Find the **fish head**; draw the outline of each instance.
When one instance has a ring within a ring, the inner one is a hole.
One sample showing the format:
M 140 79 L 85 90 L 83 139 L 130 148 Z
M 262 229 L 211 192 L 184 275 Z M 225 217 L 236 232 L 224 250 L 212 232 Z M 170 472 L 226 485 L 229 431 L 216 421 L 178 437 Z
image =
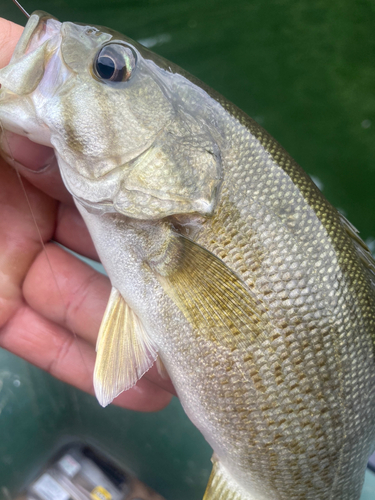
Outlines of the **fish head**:
M 214 100 L 168 62 L 125 36 L 110 29 L 69 22 L 61 22 L 41 10 L 32 14 L 19 41 L 9 65 L 0 71 L 0 122 L 5 129 L 28 137 L 34 142 L 52 146 L 55 150 L 64 182 L 76 201 L 95 213 L 116 212 L 139 219 L 157 219 L 174 214 L 195 213 L 205 216 L 211 215 L 215 207 L 222 178 L 220 135 L 202 110 L 209 109 Z

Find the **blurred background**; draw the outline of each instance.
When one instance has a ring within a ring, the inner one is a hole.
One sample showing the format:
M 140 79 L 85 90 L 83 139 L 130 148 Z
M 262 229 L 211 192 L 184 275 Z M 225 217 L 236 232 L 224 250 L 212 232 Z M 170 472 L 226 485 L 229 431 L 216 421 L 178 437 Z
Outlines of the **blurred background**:
M 21 3 L 30 14 L 34 10 L 46 10 L 62 21 L 75 21 L 109 26 L 127 35 L 181 66 L 214 88 L 253 117 L 277 139 L 312 177 L 324 194 L 358 229 L 371 250 L 375 252 L 375 91 L 375 3 L 371 0 L 294 1 L 290 0 L 112 0 L 25 0 Z M 92 397 L 66 386 L 0 349 L 0 498 L 10 499 L 15 491 L 35 475 L 35 471 L 60 443 L 76 436 L 90 440 L 132 469 L 143 480 L 170 500 L 201 500 L 211 467 L 209 447 L 185 416 L 176 399 L 165 411 L 150 415 L 113 408 L 102 409 Z M 24 25 L 26 19 L 9 0 L 1 0 L 0 16 Z M 375 500 L 375 482 L 368 473 L 362 500 Z

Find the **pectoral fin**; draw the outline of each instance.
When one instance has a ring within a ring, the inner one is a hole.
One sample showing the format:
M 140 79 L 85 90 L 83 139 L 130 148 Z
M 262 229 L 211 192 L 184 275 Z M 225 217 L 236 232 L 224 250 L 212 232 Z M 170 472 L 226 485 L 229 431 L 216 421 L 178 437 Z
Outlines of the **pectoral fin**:
M 264 317 L 267 313 L 265 305 L 257 298 L 240 278 L 219 258 L 199 245 L 179 234 L 174 234 L 171 238 L 167 251 L 168 255 L 154 267 L 156 271 L 160 282 L 166 292 L 175 302 L 198 332 L 214 341 L 224 341 L 225 343 L 252 342 L 260 341 L 265 338 L 265 334 L 268 327 Z
M 256 500 L 256 497 L 244 491 L 227 472 L 218 460 L 216 460 L 214 455 L 213 460 L 213 467 L 206 490 L 204 495 L 203 500 Z
M 152 343 L 141 321 L 124 300 L 117 289 L 113 287 L 101 325 L 96 347 L 97 353 L 94 374 L 94 386 L 97 399 L 102 406 L 106 406 L 117 396 L 122 392 L 132 387 L 145 372 L 151 368 L 157 356 L 157 349 Z

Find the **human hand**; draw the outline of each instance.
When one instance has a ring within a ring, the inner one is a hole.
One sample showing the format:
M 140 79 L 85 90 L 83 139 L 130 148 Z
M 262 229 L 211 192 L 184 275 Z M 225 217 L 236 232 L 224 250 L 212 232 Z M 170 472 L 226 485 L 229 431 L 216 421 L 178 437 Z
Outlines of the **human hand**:
M 0 138 L 0 147 L 13 169 L 0 157 L 0 346 L 12 352 L 60 379 L 90 393 L 94 393 L 92 380 L 95 358 L 95 342 L 111 287 L 108 279 L 51 241 L 55 241 L 87 257 L 99 260 L 86 227 L 62 181 L 52 148 L 34 144 L 26 138 L 4 131 Z M 131 409 L 145 411 L 155 411 L 167 405 L 174 390 L 170 381 L 162 379 L 154 366 L 133 388 L 123 393 L 114 400 L 115 404 Z M 0 68 L 8 63 L 17 41 L 22 32 L 22 27 L 0 18 Z M 22 175 L 22 185 L 16 173 Z

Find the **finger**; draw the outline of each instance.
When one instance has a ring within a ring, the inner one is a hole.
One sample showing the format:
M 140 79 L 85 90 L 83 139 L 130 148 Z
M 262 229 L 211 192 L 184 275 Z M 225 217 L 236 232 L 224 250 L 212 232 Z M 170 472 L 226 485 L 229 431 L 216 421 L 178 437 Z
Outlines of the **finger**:
M 93 347 L 81 339 L 74 337 L 67 331 L 39 315 L 25 304 L 0 331 L 0 346 L 12 352 L 33 364 L 45 370 L 54 376 L 84 391 L 94 394 L 92 379 L 95 359 L 95 353 Z M 156 411 L 165 407 L 171 399 L 171 395 L 145 378 L 139 380 L 135 387 L 123 393 L 114 400 L 115 404 L 131 409 L 141 411 Z
M 56 157 L 52 148 L 32 142 L 26 137 L 8 131 L 4 131 L 1 135 L 0 146 L 3 156 L 9 164 L 13 166 L 16 170 L 32 184 L 45 193 L 58 200 L 71 205 L 74 203 L 72 197 L 66 188 L 62 180 Z
M 111 289 L 109 279 L 57 245 L 49 243 L 41 253 L 35 259 L 25 279 L 23 286 L 23 292 L 26 302 L 36 311 L 43 316 L 76 334 L 94 346 L 102 318 L 104 313 Z
M 40 253 L 33 263 L 24 282 L 23 289 L 24 298 L 31 307 L 42 316 L 66 329 L 71 331 L 86 341 L 89 345 L 95 346 L 98 333 L 110 293 L 111 285 L 107 277 L 99 273 L 77 258 L 56 245 L 51 244 L 46 246 L 46 252 Z M 146 377 L 174 394 L 176 393 L 170 380 L 161 377 L 155 367 L 146 373 Z
M 98 260 L 97 254 L 86 226 L 74 204 L 73 199 L 64 186 L 53 150 L 50 148 L 33 143 L 27 138 L 10 132 L 6 132 L 1 135 L 0 148 L 9 163 L 25 178 L 36 187 L 51 197 L 63 202 L 59 207 L 56 230 L 54 237 L 55 240 L 77 252 L 90 258 Z M 18 189 L 21 191 L 21 184 Z
M 54 240 L 74 251 L 91 259 L 99 261 L 99 258 L 86 225 L 76 207 L 70 205 L 60 204 L 58 209 L 56 229 L 54 236 Z
M 2 18 L 0 18 L 0 68 L 1 68 L 8 64 L 11 57 L 14 51 L 15 46 L 17 42 L 23 31 L 23 27 Z
M 15 172 L 0 159 L 0 201 L 0 327 L 7 322 L 18 306 L 21 299 L 21 284 L 32 262 L 41 249 L 41 240 L 49 240 L 53 233 L 56 207 L 54 201 L 24 181 L 24 193 Z M 39 233 L 36 229 L 34 217 L 39 227 Z M 30 211 L 30 207 L 32 207 L 34 219 Z

